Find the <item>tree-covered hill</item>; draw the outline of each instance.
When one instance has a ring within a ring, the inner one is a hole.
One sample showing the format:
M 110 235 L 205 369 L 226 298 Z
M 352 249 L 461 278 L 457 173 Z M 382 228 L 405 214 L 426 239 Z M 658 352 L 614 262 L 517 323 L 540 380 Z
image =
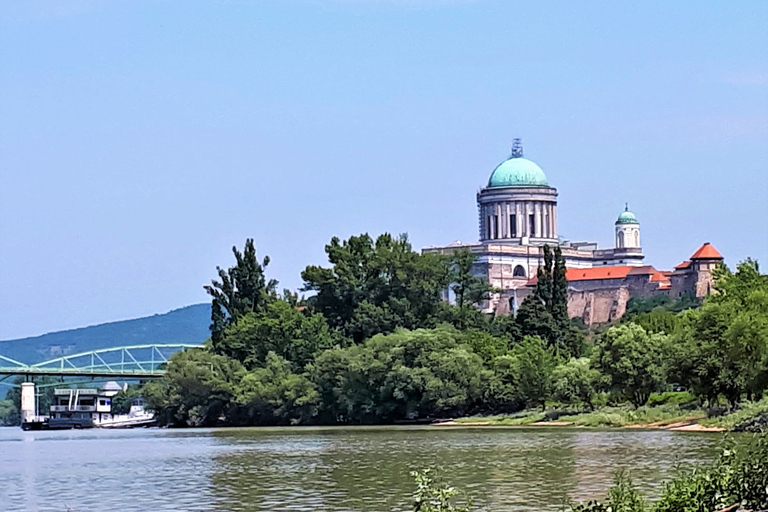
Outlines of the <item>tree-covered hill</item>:
M 69 330 L 50 333 L 39 336 L 12 340 L 0 341 L 0 355 L 22 362 L 32 364 L 64 355 L 73 354 L 104 348 L 157 343 L 200 343 L 210 336 L 209 328 L 211 304 L 196 304 L 153 316 L 113 322 Z

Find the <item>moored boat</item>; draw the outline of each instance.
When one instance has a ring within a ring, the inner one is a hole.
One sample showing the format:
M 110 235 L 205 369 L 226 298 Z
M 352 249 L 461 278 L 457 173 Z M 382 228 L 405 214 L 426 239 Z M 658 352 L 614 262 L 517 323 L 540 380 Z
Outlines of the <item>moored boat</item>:
M 155 415 L 144 410 L 141 398 L 133 400 L 128 414 L 112 414 L 112 399 L 122 388 L 113 380 L 100 389 L 54 389 L 54 401 L 50 408 L 50 418 L 37 422 L 26 422 L 21 426 L 25 430 L 57 429 L 112 428 L 128 428 L 148 426 L 155 423 Z
M 94 426 L 100 428 L 127 428 L 144 427 L 152 425 L 156 422 L 155 414 L 144 410 L 142 399 L 135 399 L 132 403 L 129 413 L 124 415 L 114 415 L 110 418 L 106 418 L 95 423 Z

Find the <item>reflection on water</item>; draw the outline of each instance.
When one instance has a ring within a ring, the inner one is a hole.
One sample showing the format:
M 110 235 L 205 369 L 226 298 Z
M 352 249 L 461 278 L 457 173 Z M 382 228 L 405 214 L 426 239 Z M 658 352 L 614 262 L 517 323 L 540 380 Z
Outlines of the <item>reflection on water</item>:
M 288 511 L 379 512 L 408 510 L 413 485 L 409 470 L 442 465 L 450 483 L 467 492 L 484 511 L 555 509 L 569 500 L 603 497 L 615 468 L 628 468 L 643 491 L 656 496 L 658 481 L 673 474 L 676 463 L 706 460 L 714 455 L 719 436 L 659 431 L 590 431 L 569 429 L 458 429 L 426 428 L 294 428 L 206 430 L 164 430 L 160 429 L 27 432 L 9 428 L 0 428 L 0 511 L 80 511 L 105 510 L 142 512 L 151 510 L 196 511 Z

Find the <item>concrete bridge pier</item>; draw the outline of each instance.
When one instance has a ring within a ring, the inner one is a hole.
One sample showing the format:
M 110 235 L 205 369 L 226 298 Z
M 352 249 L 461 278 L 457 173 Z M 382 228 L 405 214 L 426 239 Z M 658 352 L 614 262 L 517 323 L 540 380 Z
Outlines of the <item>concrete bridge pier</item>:
M 35 406 L 35 386 L 34 382 L 23 382 L 21 385 L 21 400 L 20 409 L 22 422 L 34 421 L 36 415 Z

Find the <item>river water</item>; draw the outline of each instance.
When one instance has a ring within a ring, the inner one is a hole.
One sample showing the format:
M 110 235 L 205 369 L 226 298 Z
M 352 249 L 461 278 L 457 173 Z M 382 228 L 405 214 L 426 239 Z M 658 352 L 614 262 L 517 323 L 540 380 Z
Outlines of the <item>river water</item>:
M 414 486 L 409 470 L 441 465 L 447 482 L 473 496 L 478 509 L 489 512 L 557 510 L 569 500 L 602 498 L 610 484 L 614 469 L 629 468 L 635 481 L 650 497 L 659 494 L 658 481 L 675 473 L 677 467 L 714 458 L 721 438 L 717 435 L 655 431 L 602 431 L 555 428 L 513 428 L 389 427 L 385 428 L 275 428 L 175 430 L 159 429 L 24 432 L 17 428 L 0 428 L 0 511 L 113 512 L 184 511 L 284 511 L 407 512 Z

